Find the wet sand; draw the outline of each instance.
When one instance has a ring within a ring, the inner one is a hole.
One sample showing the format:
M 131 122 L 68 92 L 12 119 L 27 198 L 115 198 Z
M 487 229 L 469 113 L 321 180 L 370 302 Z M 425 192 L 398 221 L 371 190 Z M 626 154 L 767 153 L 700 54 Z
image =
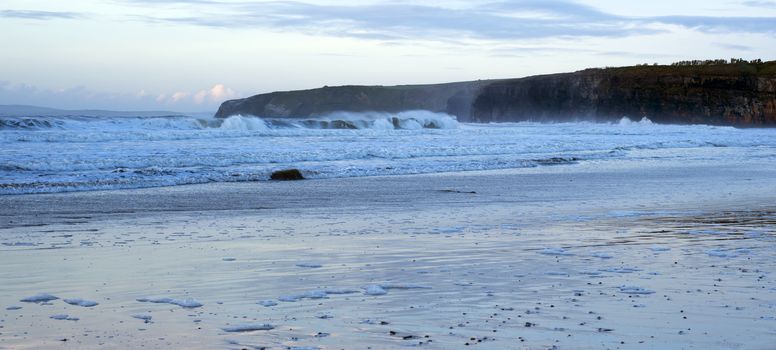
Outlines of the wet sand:
M 717 348 L 769 349 L 776 340 L 776 182 L 773 162 L 734 164 L 697 163 L 584 164 L 505 171 L 265 183 L 220 184 L 137 190 L 0 197 L 0 348 L 261 348 L 382 349 L 408 347 L 442 349 L 471 347 L 484 349 Z M 44 292 L 60 298 L 36 303 L 20 301 Z M 89 307 L 64 302 L 72 297 L 99 303 Z

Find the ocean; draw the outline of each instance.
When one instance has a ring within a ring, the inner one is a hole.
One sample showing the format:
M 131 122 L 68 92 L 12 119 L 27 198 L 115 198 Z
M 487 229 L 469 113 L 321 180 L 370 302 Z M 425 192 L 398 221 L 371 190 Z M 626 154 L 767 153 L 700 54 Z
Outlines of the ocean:
M 335 114 L 311 119 L 277 119 L 235 116 L 223 120 L 205 116 L 0 117 L 0 348 L 167 349 L 285 349 L 396 348 L 453 349 L 471 347 L 494 349 L 523 348 L 716 348 L 769 349 L 774 342 L 776 286 L 776 129 L 744 129 L 699 125 L 658 125 L 646 119 L 613 122 L 466 124 L 444 114 L 408 112 L 393 114 Z M 273 170 L 299 168 L 310 181 L 269 181 Z
M 267 181 L 273 171 L 292 168 L 300 169 L 305 177 L 313 179 L 435 173 L 571 165 L 593 162 L 620 163 L 636 166 L 642 162 L 695 160 L 758 161 L 776 160 L 776 129 L 742 129 L 702 125 L 658 125 L 646 119 L 635 121 L 625 118 L 616 123 L 579 122 L 550 124 L 529 122 L 496 124 L 459 123 L 449 115 L 424 111 L 409 111 L 398 113 L 336 113 L 316 118 L 298 119 L 271 119 L 239 115 L 221 119 L 200 116 L 118 117 L 107 116 L 35 117 L 0 117 L 0 195 L 141 188 L 217 182 Z

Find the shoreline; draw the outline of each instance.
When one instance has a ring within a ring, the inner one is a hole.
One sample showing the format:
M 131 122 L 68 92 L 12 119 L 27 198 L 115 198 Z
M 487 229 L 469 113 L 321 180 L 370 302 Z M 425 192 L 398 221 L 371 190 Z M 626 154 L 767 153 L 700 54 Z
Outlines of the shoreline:
M 55 216 L 81 215 L 106 216 L 118 215 L 141 216 L 155 213 L 252 211 L 372 208 L 387 209 L 417 206 L 424 209 L 448 206 L 484 205 L 488 206 L 509 205 L 523 206 L 551 201 L 576 202 L 575 210 L 615 210 L 640 206 L 721 209 L 725 207 L 769 202 L 773 199 L 767 188 L 776 189 L 776 181 L 769 178 L 776 170 L 776 165 L 770 162 L 731 164 L 709 164 L 702 161 L 647 163 L 636 169 L 629 162 L 618 163 L 590 162 L 570 165 L 444 173 L 343 178 L 200 184 L 147 188 L 0 196 L 0 229 L 18 226 L 60 223 Z M 637 187 L 642 196 L 632 197 Z

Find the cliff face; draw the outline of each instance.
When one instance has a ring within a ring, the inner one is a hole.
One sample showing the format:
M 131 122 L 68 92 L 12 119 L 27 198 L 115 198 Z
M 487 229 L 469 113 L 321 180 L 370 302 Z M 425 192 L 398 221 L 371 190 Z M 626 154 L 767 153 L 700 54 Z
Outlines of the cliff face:
M 424 85 L 390 86 L 351 86 L 329 87 L 309 90 L 280 92 L 257 95 L 244 99 L 226 101 L 220 107 L 215 116 L 222 118 L 237 114 L 245 114 L 266 117 L 307 117 L 339 111 L 361 112 L 368 111 L 396 112 L 420 109 L 447 113 L 463 117 L 471 115 L 472 103 L 483 86 L 487 85 L 488 81 Z
M 594 120 L 616 120 L 626 116 L 636 120 L 645 116 L 658 123 L 695 123 L 744 126 L 776 126 L 776 61 L 759 64 L 736 64 L 701 66 L 643 66 L 605 69 L 591 69 L 573 73 L 538 76 L 518 79 L 427 85 L 383 87 L 379 86 L 345 86 L 257 95 L 246 99 L 226 101 L 217 112 L 216 117 L 226 117 L 236 114 L 247 114 L 268 117 L 308 117 L 336 111 L 375 111 L 396 112 L 405 110 L 422 109 L 451 114 L 465 122 L 488 122 Z
M 758 71 L 750 65 L 733 66 L 715 70 L 713 66 L 685 67 L 637 67 L 582 71 L 576 73 L 542 76 L 496 82 L 484 88 L 475 100 L 471 119 L 480 122 L 495 122 L 529 120 L 542 121 L 576 119 L 612 120 L 627 116 L 635 120 L 645 116 L 658 123 L 698 123 L 718 125 L 757 126 L 776 126 L 776 75 L 766 70 Z M 761 68 L 769 68 L 764 63 Z

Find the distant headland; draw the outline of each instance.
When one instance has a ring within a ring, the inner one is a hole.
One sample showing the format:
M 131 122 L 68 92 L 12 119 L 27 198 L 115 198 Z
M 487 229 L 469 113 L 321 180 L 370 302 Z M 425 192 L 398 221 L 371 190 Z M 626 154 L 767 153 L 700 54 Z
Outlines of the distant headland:
M 732 59 L 683 61 L 668 65 L 649 64 L 625 67 L 593 68 L 571 73 L 543 75 L 514 79 L 485 80 L 425 85 L 377 86 L 342 86 L 261 94 L 243 99 L 225 101 L 215 115 L 221 118 L 239 114 L 276 118 L 310 117 L 338 111 L 361 112 L 365 111 L 394 112 L 421 109 L 453 115 L 461 122 L 506 122 L 529 121 L 545 122 L 579 120 L 609 121 L 627 117 L 631 119 L 645 117 L 660 123 L 727 125 L 747 127 L 776 127 L 776 61 Z

